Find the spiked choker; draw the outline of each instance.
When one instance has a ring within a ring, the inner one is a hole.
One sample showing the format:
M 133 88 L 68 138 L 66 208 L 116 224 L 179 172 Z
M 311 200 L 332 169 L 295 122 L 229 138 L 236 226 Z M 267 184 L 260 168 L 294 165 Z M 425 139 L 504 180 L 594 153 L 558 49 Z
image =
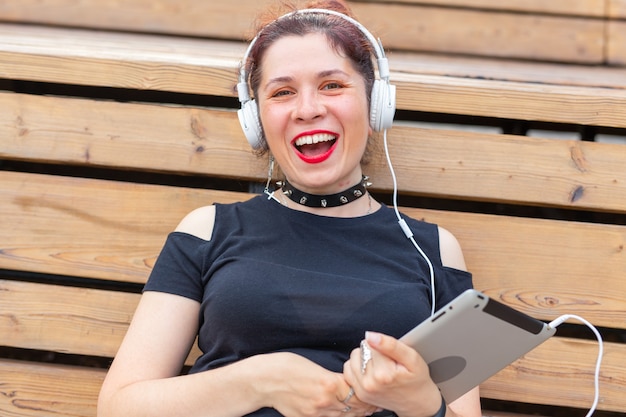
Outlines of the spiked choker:
M 347 204 L 365 195 L 367 187 L 371 185 L 368 181 L 368 177 L 363 176 L 361 181 L 357 184 L 339 193 L 328 195 L 324 195 L 310 194 L 302 191 L 294 187 L 286 180 L 277 184 L 282 190 L 283 194 L 291 200 L 299 204 L 309 207 L 335 207 Z

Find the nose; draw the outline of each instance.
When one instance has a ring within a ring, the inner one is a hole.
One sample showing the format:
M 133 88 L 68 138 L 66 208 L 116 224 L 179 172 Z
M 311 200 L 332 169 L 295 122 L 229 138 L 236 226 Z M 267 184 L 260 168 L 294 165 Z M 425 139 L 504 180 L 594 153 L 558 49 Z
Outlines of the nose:
M 296 106 L 293 111 L 293 119 L 300 121 L 307 121 L 314 120 L 322 116 L 327 112 L 322 99 L 318 96 L 317 91 L 300 91 L 297 97 Z

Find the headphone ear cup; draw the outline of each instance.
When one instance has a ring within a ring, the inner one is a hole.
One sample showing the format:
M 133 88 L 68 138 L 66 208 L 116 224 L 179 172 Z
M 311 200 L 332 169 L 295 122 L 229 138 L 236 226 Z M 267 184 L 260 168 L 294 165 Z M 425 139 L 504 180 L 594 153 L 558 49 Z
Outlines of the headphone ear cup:
M 243 131 L 251 147 L 255 150 L 261 149 L 264 145 L 263 136 L 259 118 L 258 115 L 258 108 L 255 100 L 250 100 L 244 103 L 243 102 L 241 109 L 238 110 L 238 117 Z
M 393 123 L 395 112 L 396 86 L 382 80 L 375 80 L 372 89 L 370 108 L 370 125 L 374 131 L 382 131 L 391 128 Z

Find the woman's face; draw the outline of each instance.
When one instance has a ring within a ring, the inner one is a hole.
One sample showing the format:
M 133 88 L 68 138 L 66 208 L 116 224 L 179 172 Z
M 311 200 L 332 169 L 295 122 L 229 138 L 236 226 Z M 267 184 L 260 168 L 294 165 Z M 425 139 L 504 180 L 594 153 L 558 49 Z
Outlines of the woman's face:
M 257 96 L 260 118 L 269 148 L 288 180 L 299 189 L 312 193 L 325 194 L 338 192 L 358 182 L 362 174 L 360 163 L 371 131 L 369 124 L 369 107 L 364 79 L 348 59 L 333 49 L 324 34 L 315 33 L 302 36 L 287 36 L 278 40 L 267 49 L 261 63 L 261 76 Z

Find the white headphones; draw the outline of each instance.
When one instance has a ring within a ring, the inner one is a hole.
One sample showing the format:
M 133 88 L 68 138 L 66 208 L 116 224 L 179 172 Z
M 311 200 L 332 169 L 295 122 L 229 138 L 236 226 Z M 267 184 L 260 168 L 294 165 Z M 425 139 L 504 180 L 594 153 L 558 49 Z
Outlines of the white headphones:
M 379 78 L 375 80 L 371 91 L 370 114 L 370 126 L 375 131 L 384 131 L 392 126 L 395 110 L 396 86 L 389 83 L 389 66 L 381 44 L 365 27 L 355 20 L 343 14 L 332 10 L 322 9 L 302 9 L 285 15 L 277 19 L 278 20 L 292 15 L 312 13 L 332 15 L 339 17 L 353 24 L 366 36 L 372 45 L 376 55 Z M 251 42 L 246 51 L 241 64 L 237 88 L 241 108 L 238 112 L 238 117 L 244 133 L 252 148 L 256 150 L 263 146 L 263 135 L 259 117 L 257 103 L 250 96 L 250 91 L 247 81 L 249 76 L 245 69 L 251 49 L 258 38 L 258 34 Z

